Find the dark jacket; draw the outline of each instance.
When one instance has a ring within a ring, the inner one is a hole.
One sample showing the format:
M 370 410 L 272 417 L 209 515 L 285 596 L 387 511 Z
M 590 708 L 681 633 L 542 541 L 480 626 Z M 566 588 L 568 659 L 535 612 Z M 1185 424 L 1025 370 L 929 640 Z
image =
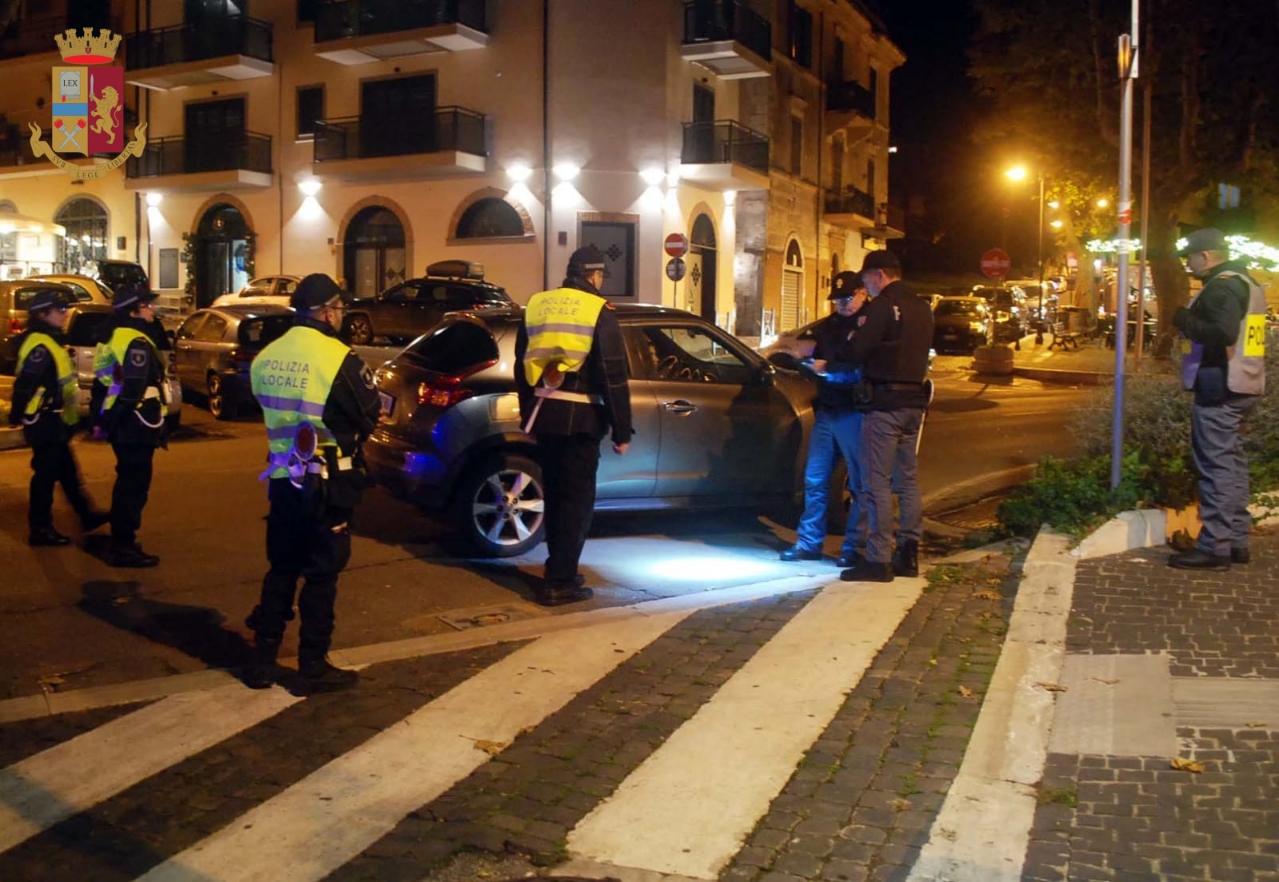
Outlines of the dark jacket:
M 14 426 L 22 424 L 27 406 L 37 389 L 44 388 L 44 400 L 36 419 L 28 428 L 30 433 L 54 443 L 66 438 L 66 429 L 61 415 L 53 410 L 62 408 L 61 386 L 56 363 L 50 352 L 42 356 L 36 353 L 48 347 L 36 346 L 17 371 L 14 381 L 8 424 Z M 26 330 L 15 339 L 15 351 L 20 351 L 30 334 L 39 333 L 49 335 L 58 345 L 65 345 L 65 338 L 61 330 L 44 322 L 39 317 L 31 316 Z
M 814 327 L 814 347 L 813 358 L 819 360 L 836 361 L 842 348 L 856 331 L 859 319 L 868 304 L 864 304 L 855 314 L 846 317 L 834 312 L 822 320 Z M 857 409 L 859 404 L 852 385 L 844 382 L 835 382 L 828 376 L 817 376 L 817 392 L 813 403 L 815 409 L 832 412 L 842 412 Z
M 1192 342 L 1199 343 L 1204 347 L 1201 368 L 1226 368 L 1228 360 L 1227 349 L 1236 342 L 1240 325 L 1248 312 L 1249 292 L 1245 283 L 1239 278 L 1218 278 L 1220 273 L 1228 270 L 1246 275 L 1246 264 L 1241 261 L 1227 261 L 1208 270 L 1203 282 L 1203 288 L 1191 307 L 1179 308 L 1173 317 L 1173 325 Z
M 605 304 L 597 319 L 590 351 L 580 370 L 566 374 L 561 390 L 601 396 L 603 405 L 580 403 L 551 398 L 543 399 L 533 430 L 533 435 L 559 435 L 586 434 L 601 438 L 610 432 L 614 444 L 628 443 L 634 433 L 633 429 L 625 346 L 618 322 L 611 306 Z M 522 322 L 517 333 L 515 376 L 524 423 L 534 411 L 537 399 L 527 381 L 523 364 L 528 345 L 527 326 Z M 583 291 L 599 296 L 599 292 L 582 279 L 566 278 L 561 287 Z
M 922 385 L 928 371 L 928 354 L 932 339 L 933 319 L 928 303 L 919 297 L 900 280 L 894 280 L 870 301 L 859 315 L 860 325 L 850 340 L 840 348 L 836 363 L 861 366 L 866 377 L 872 384 L 873 398 L 868 410 L 890 410 L 926 407 L 927 397 Z

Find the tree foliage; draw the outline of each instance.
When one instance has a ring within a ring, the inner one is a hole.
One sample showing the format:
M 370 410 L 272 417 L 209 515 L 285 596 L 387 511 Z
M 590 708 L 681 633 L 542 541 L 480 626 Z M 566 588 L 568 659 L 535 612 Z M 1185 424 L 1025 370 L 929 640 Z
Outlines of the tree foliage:
M 1143 0 L 1139 74 L 1135 90 L 1134 169 L 1134 207 L 1139 206 L 1143 90 L 1148 82 L 1151 93 L 1150 230 L 1135 232 L 1146 240 L 1160 308 L 1160 339 L 1171 343 L 1168 325 L 1175 308 L 1187 300 L 1187 280 L 1174 251 L 1182 219 L 1193 219 L 1194 198 L 1225 181 L 1252 195 L 1275 191 L 1279 161 L 1279 112 L 1272 97 L 1279 94 L 1279 69 L 1274 52 L 1279 32 L 1279 6 L 1271 0 L 1235 0 L 1214 4 L 1181 0 Z M 1120 86 L 1117 61 L 1117 37 L 1131 30 L 1130 4 L 1110 0 L 971 0 L 978 22 L 969 54 L 970 74 L 993 111 L 982 137 L 1015 142 L 1051 180 L 1069 180 L 1085 191 L 1117 181 Z M 1111 210 L 1109 237 L 1118 227 Z

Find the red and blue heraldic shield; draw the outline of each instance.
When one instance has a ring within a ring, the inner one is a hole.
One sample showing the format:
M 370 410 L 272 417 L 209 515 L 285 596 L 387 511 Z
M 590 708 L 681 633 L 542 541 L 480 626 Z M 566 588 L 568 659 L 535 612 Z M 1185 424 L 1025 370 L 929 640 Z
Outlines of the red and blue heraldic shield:
M 90 154 L 117 154 L 124 150 L 126 143 L 123 118 L 124 104 L 124 66 L 109 64 L 86 67 L 89 83 L 88 134 L 87 149 Z

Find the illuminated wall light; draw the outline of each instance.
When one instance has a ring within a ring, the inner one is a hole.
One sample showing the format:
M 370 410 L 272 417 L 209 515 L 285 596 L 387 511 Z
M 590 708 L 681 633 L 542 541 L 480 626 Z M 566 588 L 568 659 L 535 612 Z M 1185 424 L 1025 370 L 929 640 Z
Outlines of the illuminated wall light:
M 309 179 L 299 183 L 299 189 L 306 197 L 311 198 L 316 196 L 322 187 L 321 181 L 314 179 Z
M 562 181 L 552 189 L 552 196 L 557 202 L 562 207 L 581 201 L 581 197 L 575 186 L 570 181 Z
M 1097 200 L 1096 204 L 1098 208 L 1104 208 L 1108 207 L 1109 203 L 1106 198 L 1101 198 Z
M 659 168 L 649 168 L 639 172 L 640 176 L 649 187 L 658 187 L 666 178 L 666 173 Z
M 639 202 L 642 208 L 649 211 L 659 211 L 663 208 L 664 200 L 664 195 L 662 189 L 657 186 L 648 186 L 641 196 Z
M 158 192 L 148 192 L 146 195 L 146 203 L 150 208 L 154 208 L 160 205 L 163 200 L 163 194 Z
M 531 177 L 532 171 L 531 167 L 523 163 L 517 163 L 510 166 L 506 169 L 507 176 L 513 181 L 517 183 L 524 183 Z
M 1053 228 L 1060 230 L 1063 226 L 1063 222 L 1060 220 L 1052 220 L 1049 225 Z
M 1050 209 L 1056 210 L 1060 208 L 1060 202 L 1056 200 L 1050 200 L 1047 204 Z
M 680 175 L 678 171 L 671 171 L 666 176 L 667 187 L 674 188 L 678 186 L 680 182 Z
M 727 190 L 723 192 L 724 203 L 726 206 L 731 207 L 735 205 L 737 195 L 737 191 L 733 190 Z
M 579 166 L 569 163 L 562 163 L 554 166 L 553 171 L 558 180 L 562 182 L 568 182 L 576 179 L 580 171 Z

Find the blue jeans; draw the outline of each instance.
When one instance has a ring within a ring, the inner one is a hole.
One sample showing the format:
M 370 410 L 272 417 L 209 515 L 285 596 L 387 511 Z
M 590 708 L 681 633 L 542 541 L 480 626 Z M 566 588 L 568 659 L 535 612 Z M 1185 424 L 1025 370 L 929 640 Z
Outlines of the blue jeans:
M 826 532 L 826 519 L 829 502 L 831 477 L 838 459 L 842 456 L 847 464 L 848 484 L 852 497 L 841 555 L 846 556 L 864 551 L 866 531 L 865 509 L 861 499 L 860 471 L 859 467 L 862 412 L 831 412 L 817 409 L 809 442 L 805 472 L 805 506 L 797 530 L 797 546 L 805 551 L 821 551 Z
M 893 496 L 897 496 L 900 524 L 897 534 L 898 542 L 920 539 L 922 532 L 922 502 L 917 479 L 916 440 L 922 424 L 922 408 L 909 408 L 896 410 L 867 412 L 864 416 L 862 430 L 861 484 L 865 489 L 865 506 L 869 524 L 866 557 L 869 562 L 885 564 L 890 563 L 893 553 L 894 519 Z
M 1247 549 L 1252 520 L 1247 508 L 1250 498 L 1249 468 L 1240 433 L 1244 420 L 1258 404 L 1260 396 L 1241 396 L 1213 406 L 1194 406 L 1192 410 L 1192 442 L 1194 463 L 1199 475 L 1198 485 L 1201 527 L 1196 547 L 1209 554 L 1227 556 L 1232 548 Z

